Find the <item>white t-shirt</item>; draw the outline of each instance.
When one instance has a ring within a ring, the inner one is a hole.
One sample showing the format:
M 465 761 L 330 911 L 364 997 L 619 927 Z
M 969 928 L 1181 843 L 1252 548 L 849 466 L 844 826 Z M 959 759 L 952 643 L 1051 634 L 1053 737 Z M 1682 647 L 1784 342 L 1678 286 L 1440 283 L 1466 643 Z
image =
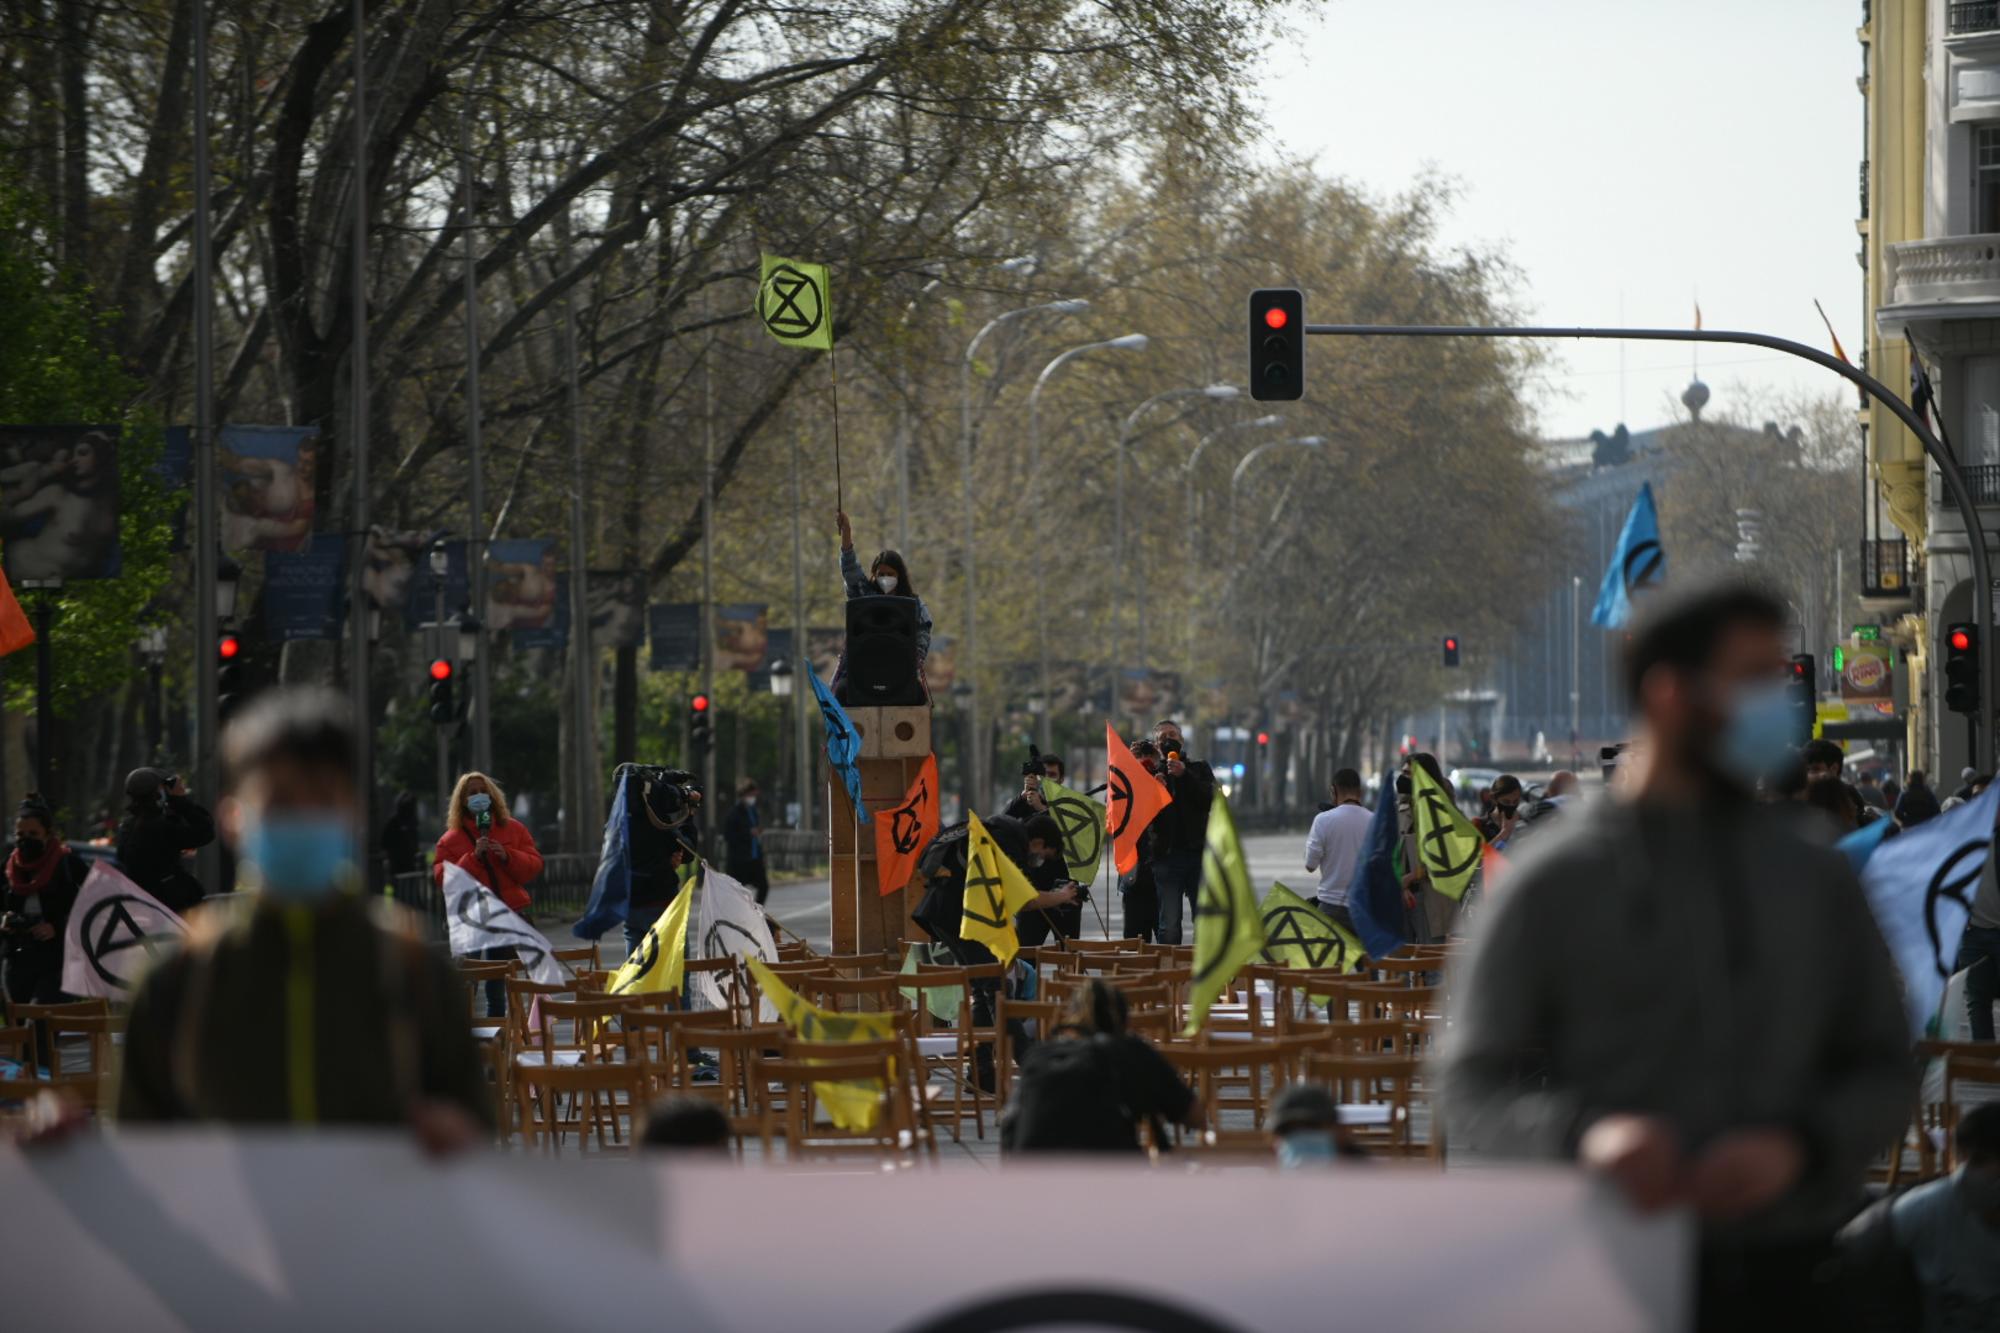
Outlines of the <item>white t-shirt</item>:
M 1373 815 L 1363 805 L 1350 802 L 1318 814 L 1311 827 L 1306 846 L 1305 869 L 1321 874 L 1316 896 L 1321 903 L 1345 906 L 1360 851 L 1365 843 Z

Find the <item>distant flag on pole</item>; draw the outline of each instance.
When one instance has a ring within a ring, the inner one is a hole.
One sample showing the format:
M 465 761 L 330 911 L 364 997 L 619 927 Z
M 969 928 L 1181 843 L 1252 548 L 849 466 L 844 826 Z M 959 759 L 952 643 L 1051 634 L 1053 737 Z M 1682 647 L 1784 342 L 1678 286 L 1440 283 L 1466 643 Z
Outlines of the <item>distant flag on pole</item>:
M 1480 865 L 1485 841 L 1432 774 L 1419 763 L 1410 766 L 1415 837 L 1418 857 L 1426 871 L 1433 889 L 1455 900 L 1460 900 Z
M 842 778 L 859 822 L 870 823 L 871 817 L 862 800 L 860 776 L 857 763 L 861 742 L 860 736 L 851 719 L 813 669 L 810 661 L 804 661 L 803 673 L 812 684 L 824 724 L 826 748 L 829 762 Z
M 31 624 L 19 604 L 4 571 L 0 571 L 0 658 L 34 643 L 36 636 Z
M 766 330 L 778 343 L 790 347 L 831 351 L 834 345 L 830 279 L 827 266 L 765 254 L 761 258 L 760 281 L 756 296 L 755 313 Z
M 1107 822 L 1106 807 L 1088 796 L 1065 787 L 1054 779 L 1043 777 L 1041 788 L 1049 813 L 1054 817 L 1061 833 L 1063 856 L 1071 876 L 1087 886 L 1092 885 L 1102 864 Z
M 1655 503 L 1649 483 L 1644 483 L 1627 518 L 1600 587 L 1600 593 L 1591 616 L 1592 624 L 1611 629 L 1623 628 L 1630 619 L 1634 594 L 1659 586 L 1665 575 L 1665 557 L 1661 544 Z
M 1701 309 L 1697 300 L 1694 304 L 1694 330 L 1701 331 L 1703 327 L 1703 319 Z
M 1814 304 L 1816 309 L 1820 315 L 1829 335 L 1835 356 L 1843 363 L 1851 366 L 1852 362 L 1845 352 L 1840 340 L 1820 302 L 1815 297 Z

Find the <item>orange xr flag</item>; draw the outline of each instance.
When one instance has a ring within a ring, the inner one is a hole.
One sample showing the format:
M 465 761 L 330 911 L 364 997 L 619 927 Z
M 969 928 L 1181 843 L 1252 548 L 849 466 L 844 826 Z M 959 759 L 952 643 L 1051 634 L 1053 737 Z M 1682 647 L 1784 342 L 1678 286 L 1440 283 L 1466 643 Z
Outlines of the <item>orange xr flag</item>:
M 32 626 L 22 610 L 4 573 L 0 570 L 0 658 L 34 643 L 36 636 Z
M 936 837 L 941 827 L 938 773 L 935 754 L 927 757 L 916 779 L 900 804 L 890 810 L 878 811 L 874 821 L 878 886 L 883 897 L 896 892 L 906 886 L 926 845 Z
M 1108 789 L 1107 794 L 1107 830 L 1113 841 L 1115 866 L 1120 873 L 1129 873 L 1137 863 L 1139 837 L 1172 798 L 1164 785 L 1141 764 L 1111 726 L 1107 724 Z

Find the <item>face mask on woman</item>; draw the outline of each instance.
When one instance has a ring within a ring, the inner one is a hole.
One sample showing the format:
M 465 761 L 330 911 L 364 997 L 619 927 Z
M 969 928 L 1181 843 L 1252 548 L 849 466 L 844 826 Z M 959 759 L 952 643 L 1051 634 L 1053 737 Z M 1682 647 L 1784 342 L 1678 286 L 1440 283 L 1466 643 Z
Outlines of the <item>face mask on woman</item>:
M 1278 1155 L 1281 1168 L 1295 1169 L 1331 1165 L 1338 1156 L 1334 1133 L 1325 1130 L 1299 1130 L 1284 1135 L 1278 1142 Z
M 883 573 L 877 575 L 875 580 L 882 593 L 887 594 L 893 593 L 898 585 L 898 577 L 892 573 Z
M 39 860 L 46 849 L 46 842 L 41 838 L 29 836 L 17 837 L 15 848 L 22 862 L 33 862 Z
M 492 798 L 490 794 L 481 792 L 468 796 L 467 801 L 467 808 L 476 815 L 485 813 L 492 808 Z
M 354 835 L 345 817 L 329 813 L 270 814 L 248 822 L 243 836 L 242 858 L 257 869 L 264 891 L 281 900 L 310 903 L 331 896 L 354 873 L 357 862 Z

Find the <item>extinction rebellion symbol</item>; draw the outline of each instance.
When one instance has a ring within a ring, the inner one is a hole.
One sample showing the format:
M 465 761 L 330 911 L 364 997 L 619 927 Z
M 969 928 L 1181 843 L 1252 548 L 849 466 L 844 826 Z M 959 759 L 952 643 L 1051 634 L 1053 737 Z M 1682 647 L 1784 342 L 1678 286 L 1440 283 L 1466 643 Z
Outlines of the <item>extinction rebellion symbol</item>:
M 771 270 L 759 291 L 758 312 L 767 329 L 780 338 L 797 339 L 809 336 L 819 328 L 825 316 L 820 290 L 811 277 L 790 264 L 783 264 Z

